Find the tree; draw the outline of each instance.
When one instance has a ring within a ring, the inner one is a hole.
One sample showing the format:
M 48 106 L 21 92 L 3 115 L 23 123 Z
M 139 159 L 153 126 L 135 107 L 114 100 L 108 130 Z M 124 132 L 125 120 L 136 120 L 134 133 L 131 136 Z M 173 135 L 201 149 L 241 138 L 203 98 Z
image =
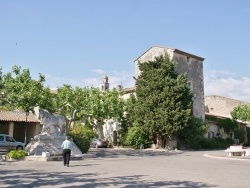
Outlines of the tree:
M 0 71 L 0 82 L 1 96 L 1 100 L 0 104 L 4 110 L 13 110 L 17 109 L 25 111 L 28 110 L 32 110 L 33 112 L 34 107 L 39 106 L 43 108 L 49 108 L 52 104 L 52 96 L 49 88 L 44 87 L 45 78 L 43 75 L 39 74 L 38 80 L 32 79 L 30 73 L 29 69 L 20 69 L 22 67 L 14 66 L 11 72 L 4 74 Z
M 71 128 L 71 125 L 75 123 L 76 121 L 83 122 L 85 118 L 86 120 L 88 117 L 88 101 L 90 97 L 90 89 L 88 88 L 83 88 L 77 87 L 73 88 L 73 87 L 69 85 L 65 85 L 62 87 L 58 88 L 56 97 L 55 101 L 55 105 L 58 113 L 62 114 L 66 117 L 67 121 L 66 129 L 67 133 Z
M 58 89 L 56 99 L 56 106 L 59 113 L 64 115 L 67 119 L 67 130 L 71 130 L 71 126 L 77 122 L 81 124 L 84 124 L 91 127 L 95 129 L 98 134 L 101 138 L 104 138 L 103 131 L 103 127 L 105 120 L 113 118 L 113 119 L 118 120 L 122 119 L 124 102 L 119 91 L 115 89 L 111 90 L 107 90 L 103 92 L 98 88 L 87 88 L 89 87 L 81 88 L 79 87 L 73 88 L 69 85 L 65 85 Z
M 58 88 L 56 93 L 52 93 L 48 87 L 44 87 L 45 77 L 40 74 L 38 80 L 32 79 L 28 68 L 23 70 L 20 68 L 22 67 L 14 66 L 11 73 L 3 74 L 0 67 L 0 108 L 6 110 L 13 110 L 17 109 L 22 110 L 30 110 L 34 111 L 34 107 L 39 107 L 47 110 L 51 113 L 58 113 L 66 117 L 67 121 L 66 131 L 71 130 L 71 125 L 77 122 L 86 124 L 93 128 L 98 132 L 100 137 L 103 138 L 103 132 L 102 127 L 105 121 L 112 118 L 118 121 L 122 118 L 124 110 L 124 101 L 121 97 L 121 92 L 115 89 L 109 90 L 102 92 L 98 88 L 78 87 L 73 88 L 72 86 L 68 85 Z
M 178 136 L 183 142 L 184 140 L 184 144 L 187 149 L 200 149 L 202 146 L 202 141 L 204 141 L 204 136 L 206 132 L 207 134 L 208 129 L 207 125 L 205 123 L 202 119 L 192 116 L 189 121 L 187 126 L 183 128 L 180 132 Z
M 90 97 L 87 104 L 88 108 L 89 120 L 89 122 L 97 132 L 100 138 L 104 138 L 103 130 L 103 126 L 105 122 L 105 120 L 112 119 L 119 121 L 121 120 L 124 113 L 124 101 L 121 97 L 121 93 L 120 91 L 116 89 L 101 91 L 97 88 L 91 88 L 90 93 Z
M 250 106 L 248 105 L 240 105 L 236 107 L 235 107 L 231 113 L 232 119 L 235 120 L 240 120 L 244 122 L 249 122 L 250 120 Z
M 234 108 L 232 112 L 231 111 L 232 120 L 236 122 L 240 120 L 241 121 L 245 123 L 250 122 L 250 106 L 245 104 L 244 105 L 240 105 Z M 235 138 L 238 138 L 240 142 L 241 143 L 245 143 L 246 139 L 246 129 L 242 129 L 239 125 L 238 127 L 234 129 L 235 133 Z
M 121 143 L 124 144 L 125 144 L 125 139 L 129 130 L 129 128 L 133 126 L 133 124 L 135 117 L 135 112 L 136 100 L 137 102 L 135 94 L 131 94 L 129 98 L 126 101 L 125 99 L 124 108 L 124 115 L 121 121 L 121 130 L 120 128 L 119 133 L 121 136 Z
M 186 126 L 190 118 L 191 113 L 192 99 L 192 94 L 187 84 L 187 79 L 185 75 L 176 73 L 176 66 L 175 62 L 170 60 L 167 54 L 163 56 L 156 57 L 154 61 L 151 61 L 140 63 L 139 66 L 141 73 L 136 82 L 136 95 L 137 99 L 135 123 L 141 126 L 141 129 L 148 133 L 150 135 L 156 135 L 161 142 L 161 147 L 166 147 L 167 141 L 169 141 L 181 130 Z

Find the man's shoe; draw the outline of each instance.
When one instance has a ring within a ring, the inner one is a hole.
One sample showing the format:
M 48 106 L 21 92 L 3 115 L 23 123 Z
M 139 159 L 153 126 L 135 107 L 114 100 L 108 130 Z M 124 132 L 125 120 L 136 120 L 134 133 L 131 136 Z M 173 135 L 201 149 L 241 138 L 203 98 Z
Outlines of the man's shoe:
M 69 167 L 69 165 L 66 166 Z

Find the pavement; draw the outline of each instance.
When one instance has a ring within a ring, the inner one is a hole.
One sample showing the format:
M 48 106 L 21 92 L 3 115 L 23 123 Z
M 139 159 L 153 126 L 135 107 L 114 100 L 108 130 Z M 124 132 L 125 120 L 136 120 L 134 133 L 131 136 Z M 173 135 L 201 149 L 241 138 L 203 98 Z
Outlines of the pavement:
M 149 148 L 147 149 L 137 150 L 130 148 L 115 147 L 113 148 L 104 148 L 106 149 L 98 148 L 99 149 L 92 148 L 89 150 L 87 154 L 85 154 L 74 156 L 71 157 L 71 160 L 84 160 L 88 159 L 105 158 L 119 158 L 127 156 L 137 156 L 146 155 L 150 156 L 159 155 L 164 155 L 167 153 L 168 155 L 185 152 L 185 150 L 177 150 L 155 149 Z M 203 152 L 208 152 L 203 155 L 205 157 L 221 159 L 229 160 L 233 160 L 250 161 L 250 156 L 233 156 L 229 157 L 226 152 L 223 151 L 225 150 L 210 150 L 206 151 L 206 150 Z M 54 156 L 46 157 L 31 155 L 33 156 L 27 156 L 23 159 L 21 160 L 32 161 L 62 161 L 62 156 Z M 4 156 L 6 156 L 6 152 L 0 152 L 0 161 L 5 161 L 9 160 Z M 13 161 L 13 159 L 12 159 L 9 161 Z
M 93 156 L 83 160 L 72 160 L 69 167 L 64 167 L 62 161 L 39 162 L 37 161 L 10 161 L 0 162 L 0 187 L 16 188 L 53 187 L 63 188 L 67 187 L 74 188 L 88 187 L 92 188 L 107 187 L 116 188 L 114 187 L 135 188 L 159 187 L 206 188 L 214 187 L 219 188 L 248 188 L 250 184 L 249 173 L 250 169 L 250 165 L 247 165 L 250 157 L 244 158 L 240 156 L 231 157 L 227 157 L 225 150 L 204 151 L 156 150 L 150 149 L 136 150 L 125 148 L 95 148 L 89 150 L 88 154 Z

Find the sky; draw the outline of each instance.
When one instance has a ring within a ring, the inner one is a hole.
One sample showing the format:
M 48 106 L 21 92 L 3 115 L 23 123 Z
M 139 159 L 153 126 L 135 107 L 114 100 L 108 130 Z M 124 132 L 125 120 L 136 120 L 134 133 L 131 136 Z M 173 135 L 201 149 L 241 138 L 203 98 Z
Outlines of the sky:
M 102 77 L 106 74 L 109 78 L 110 87 L 114 87 L 120 84 L 125 88 L 134 86 L 135 65 L 133 61 L 152 46 L 163 46 L 177 49 L 205 58 L 203 66 L 205 96 L 218 95 L 250 103 L 250 0 L 244 0 L 187 0 L 90 0 L 45 0 L 41 1 L 25 0 L 0 0 L 0 63 L 3 73 L 11 72 L 13 65 L 21 66 L 22 69 L 29 69 L 33 79 L 37 79 L 40 72 L 46 79 L 45 85 L 53 89 L 68 84 L 81 87 L 92 86 L 97 87 L 101 85 Z

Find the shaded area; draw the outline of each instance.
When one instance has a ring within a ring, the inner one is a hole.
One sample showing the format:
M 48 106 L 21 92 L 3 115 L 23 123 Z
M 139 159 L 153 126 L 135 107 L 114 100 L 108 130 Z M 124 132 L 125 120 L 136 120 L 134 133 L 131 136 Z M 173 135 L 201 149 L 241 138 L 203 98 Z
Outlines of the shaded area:
M 96 149 L 90 149 L 87 154 L 91 154 L 98 158 L 112 158 L 131 157 L 148 157 L 161 156 L 165 156 L 178 155 L 182 153 L 180 152 L 176 152 L 162 151 L 158 150 L 160 151 L 153 150 L 155 151 L 149 150 L 143 150 L 125 149 L 116 149 L 108 148 L 106 149 L 100 148 Z
M 190 188 L 192 187 L 197 188 L 216 187 L 215 185 L 211 185 L 204 183 L 200 182 L 184 181 L 148 181 L 143 179 L 144 175 L 128 176 L 115 176 L 106 178 L 98 177 L 104 174 L 94 173 L 83 173 L 81 174 L 77 172 L 50 172 L 31 170 L 17 170 L 11 171 L 7 170 L 0 170 L 0 182 L 1 186 L 12 188 L 18 188 L 48 187 L 71 187 L 75 188 L 86 187 L 92 188 L 97 187 L 131 187 L 135 188 L 148 187 L 181 187 Z

